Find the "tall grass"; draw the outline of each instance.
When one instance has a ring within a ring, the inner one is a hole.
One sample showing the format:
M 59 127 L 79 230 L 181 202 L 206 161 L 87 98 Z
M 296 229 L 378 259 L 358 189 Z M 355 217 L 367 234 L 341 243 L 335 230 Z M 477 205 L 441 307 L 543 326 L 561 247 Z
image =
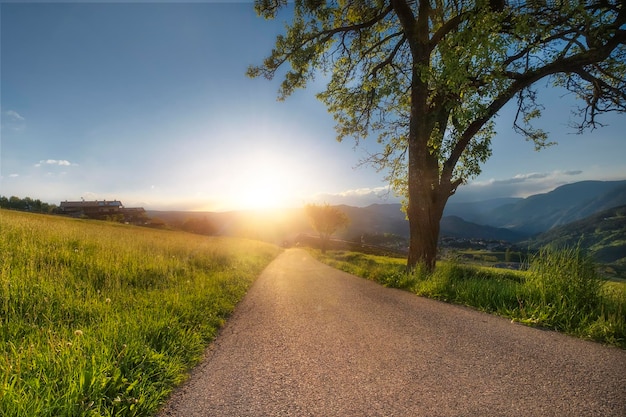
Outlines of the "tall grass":
M 601 294 L 603 282 L 596 271 L 596 267 L 591 257 L 587 256 L 578 248 L 568 248 L 556 250 L 550 247 L 542 248 L 538 254 L 532 257 L 525 284 L 523 297 L 526 303 L 523 310 L 530 310 L 533 319 L 538 319 L 542 316 L 541 323 L 545 325 L 558 325 L 566 329 L 573 329 L 592 317 L 602 301 Z
M 182 233 L 158 231 L 95 221 L 73 220 L 48 216 L 0 211 L 0 416 L 144 416 L 154 414 L 175 385 L 181 382 L 189 368 L 199 361 L 205 348 L 255 277 L 280 250 L 276 247 L 254 241 L 204 237 Z
M 530 259 L 528 271 L 513 271 L 465 265 L 449 261 L 440 261 L 433 273 L 427 273 L 426 268 L 419 267 L 407 274 L 404 260 L 367 255 L 349 252 L 329 252 L 324 256 L 318 252 L 312 251 L 320 260 L 340 269 L 378 282 L 386 286 L 405 289 L 420 295 L 449 302 L 470 306 L 480 310 L 500 315 L 525 324 L 553 329 L 577 336 L 626 348 L 626 285 L 606 282 L 598 275 L 596 266 L 591 259 L 578 248 L 560 249 L 545 248 Z

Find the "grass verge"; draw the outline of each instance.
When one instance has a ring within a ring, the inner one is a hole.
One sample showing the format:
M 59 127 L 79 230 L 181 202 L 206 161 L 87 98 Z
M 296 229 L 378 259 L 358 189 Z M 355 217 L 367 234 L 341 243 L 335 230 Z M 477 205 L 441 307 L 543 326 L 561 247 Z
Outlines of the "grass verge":
M 255 241 L 205 237 L 183 233 L 158 231 L 102 222 L 78 220 L 4 211 L 0 215 L 0 415 L 8 416 L 147 416 L 155 413 L 174 387 L 183 381 L 188 370 L 200 360 L 205 348 L 259 273 L 280 251 L 274 246 Z
M 329 251 L 324 255 L 315 249 L 310 251 L 321 261 L 342 270 L 377 282 L 385 286 L 404 289 L 423 296 L 472 307 L 479 310 L 499 315 L 528 325 L 544 327 L 626 349 L 626 284 L 604 281 L 598 274 L 592 260 L 577 248 L 557 250 L 546 248 L 530 259 L 529 269 L 525 271 L 515 271 L 466 265 L 441 260 L 433 273 L 426 273 L 425 269 L 419 267 L 407 274 L 404 259 L 392 258 L 341 251 Z

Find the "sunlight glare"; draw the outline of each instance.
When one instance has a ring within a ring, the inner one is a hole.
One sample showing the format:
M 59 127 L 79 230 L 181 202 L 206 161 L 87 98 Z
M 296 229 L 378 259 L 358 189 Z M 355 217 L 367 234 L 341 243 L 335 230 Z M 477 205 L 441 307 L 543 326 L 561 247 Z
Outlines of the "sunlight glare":
M 239 208 L 252 210 L 284 207 L 292 203 L 293 193 L 294 174 L 278 158 L 262 154 L 246 161 L 234 181 L 231 199 L 233 205 Z

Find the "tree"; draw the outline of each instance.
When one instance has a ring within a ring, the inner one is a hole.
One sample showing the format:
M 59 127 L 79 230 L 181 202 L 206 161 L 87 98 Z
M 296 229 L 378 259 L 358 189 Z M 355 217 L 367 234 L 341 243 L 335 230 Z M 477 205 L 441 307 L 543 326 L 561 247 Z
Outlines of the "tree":
M 191 217 L 185 220 L 182 226 L 183 230 L 194 233 L 204 235 L 211 235 L 215 234 L 217 230 L 215 226 L 205 216 L 201 218 L 197 217 Z
M 248 76 L 272 79 L 283 65 L 290 64 L 279 90 L 279 99 L 284 99 L 321 72 L 331 75 L 325 90 L 317 95 L 336 119 L 337 140 L 352 136 L 357 143 L 369 136 L 376 136 L 382 150 L 365 160 L 384 172 L 393 188 L 405 197 L 405 207 L 410 227 L 409 269 L 422 262 L 430 270 L 435 267 L 440 220 L 449 197 L 463 184 L 480 173 L 481 166 L 491 155 L 491 140 L 495 134 L 492 118 L 509 102 L 516 103 L 517 113 L 513 128 L 540 149 L 551 144 L 546 133 L 530 123 L 542 114 L 536 88 L 538 80 L 568 90 L 578 99 L 576 130 L 601 127 L 600 116 L 608 112 L 624 112 L 626 108 L 626 11 L 622 0 L 605 0 L 578 2 L 561 1 L 435 0 L 339 0 L 331 2 L 316 0 L 295 0 L 293 20 L 286 28 L 286 34 L 278 36 L 273 50 L 260 66 L 250 66 Z M 286 0 L 255 0 L 255 11 L 266 18 L 274 18 Z
M 327 203 L 322 206 L 311 204 L 305 206 L 305 210 L 311 221 L 312 227 L 319 233 L 321 244 L 321 249 L 322 253 L 325 253 L 330 237 L 338 230 L 348 225 L 349 223 L 349 219 L 346 214 L 336 207 L 331 206 Z

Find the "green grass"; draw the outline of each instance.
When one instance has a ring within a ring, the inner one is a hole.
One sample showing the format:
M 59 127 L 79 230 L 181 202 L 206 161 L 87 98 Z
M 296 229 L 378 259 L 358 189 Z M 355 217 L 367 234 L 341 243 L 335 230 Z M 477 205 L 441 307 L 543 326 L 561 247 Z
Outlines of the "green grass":
M 200 360 L 204 350 L 258 274 L 280 251 L 274 246 L 255 241 L 203 237 L 184 233 L 160 231 L 94 221 L 76 220 L 0 210 L 0 416 L 152 416 L 175 386 L 183 381 L 188 370 Z
M 558 250 L 544 249 L 531 258 L 528 271 L 512 271 L 493 268 L 464 265 L 448 261 L 440 261 L 432 274 L 419 267 L 407 274 L 404 260 L 342 251 L 331 251 L 323 255 L 317 251 L 311 250 L 318 259 L 332 266 L 390 287 L 401 288 L 423 296 L 472 307 L 479 310 L 503 316 L 528 325 L 544 327 L 608 344 L 626 348 L 626 283 L 608 282 L 600 277 L 592 260 L 579 249 L 580 248 Z

